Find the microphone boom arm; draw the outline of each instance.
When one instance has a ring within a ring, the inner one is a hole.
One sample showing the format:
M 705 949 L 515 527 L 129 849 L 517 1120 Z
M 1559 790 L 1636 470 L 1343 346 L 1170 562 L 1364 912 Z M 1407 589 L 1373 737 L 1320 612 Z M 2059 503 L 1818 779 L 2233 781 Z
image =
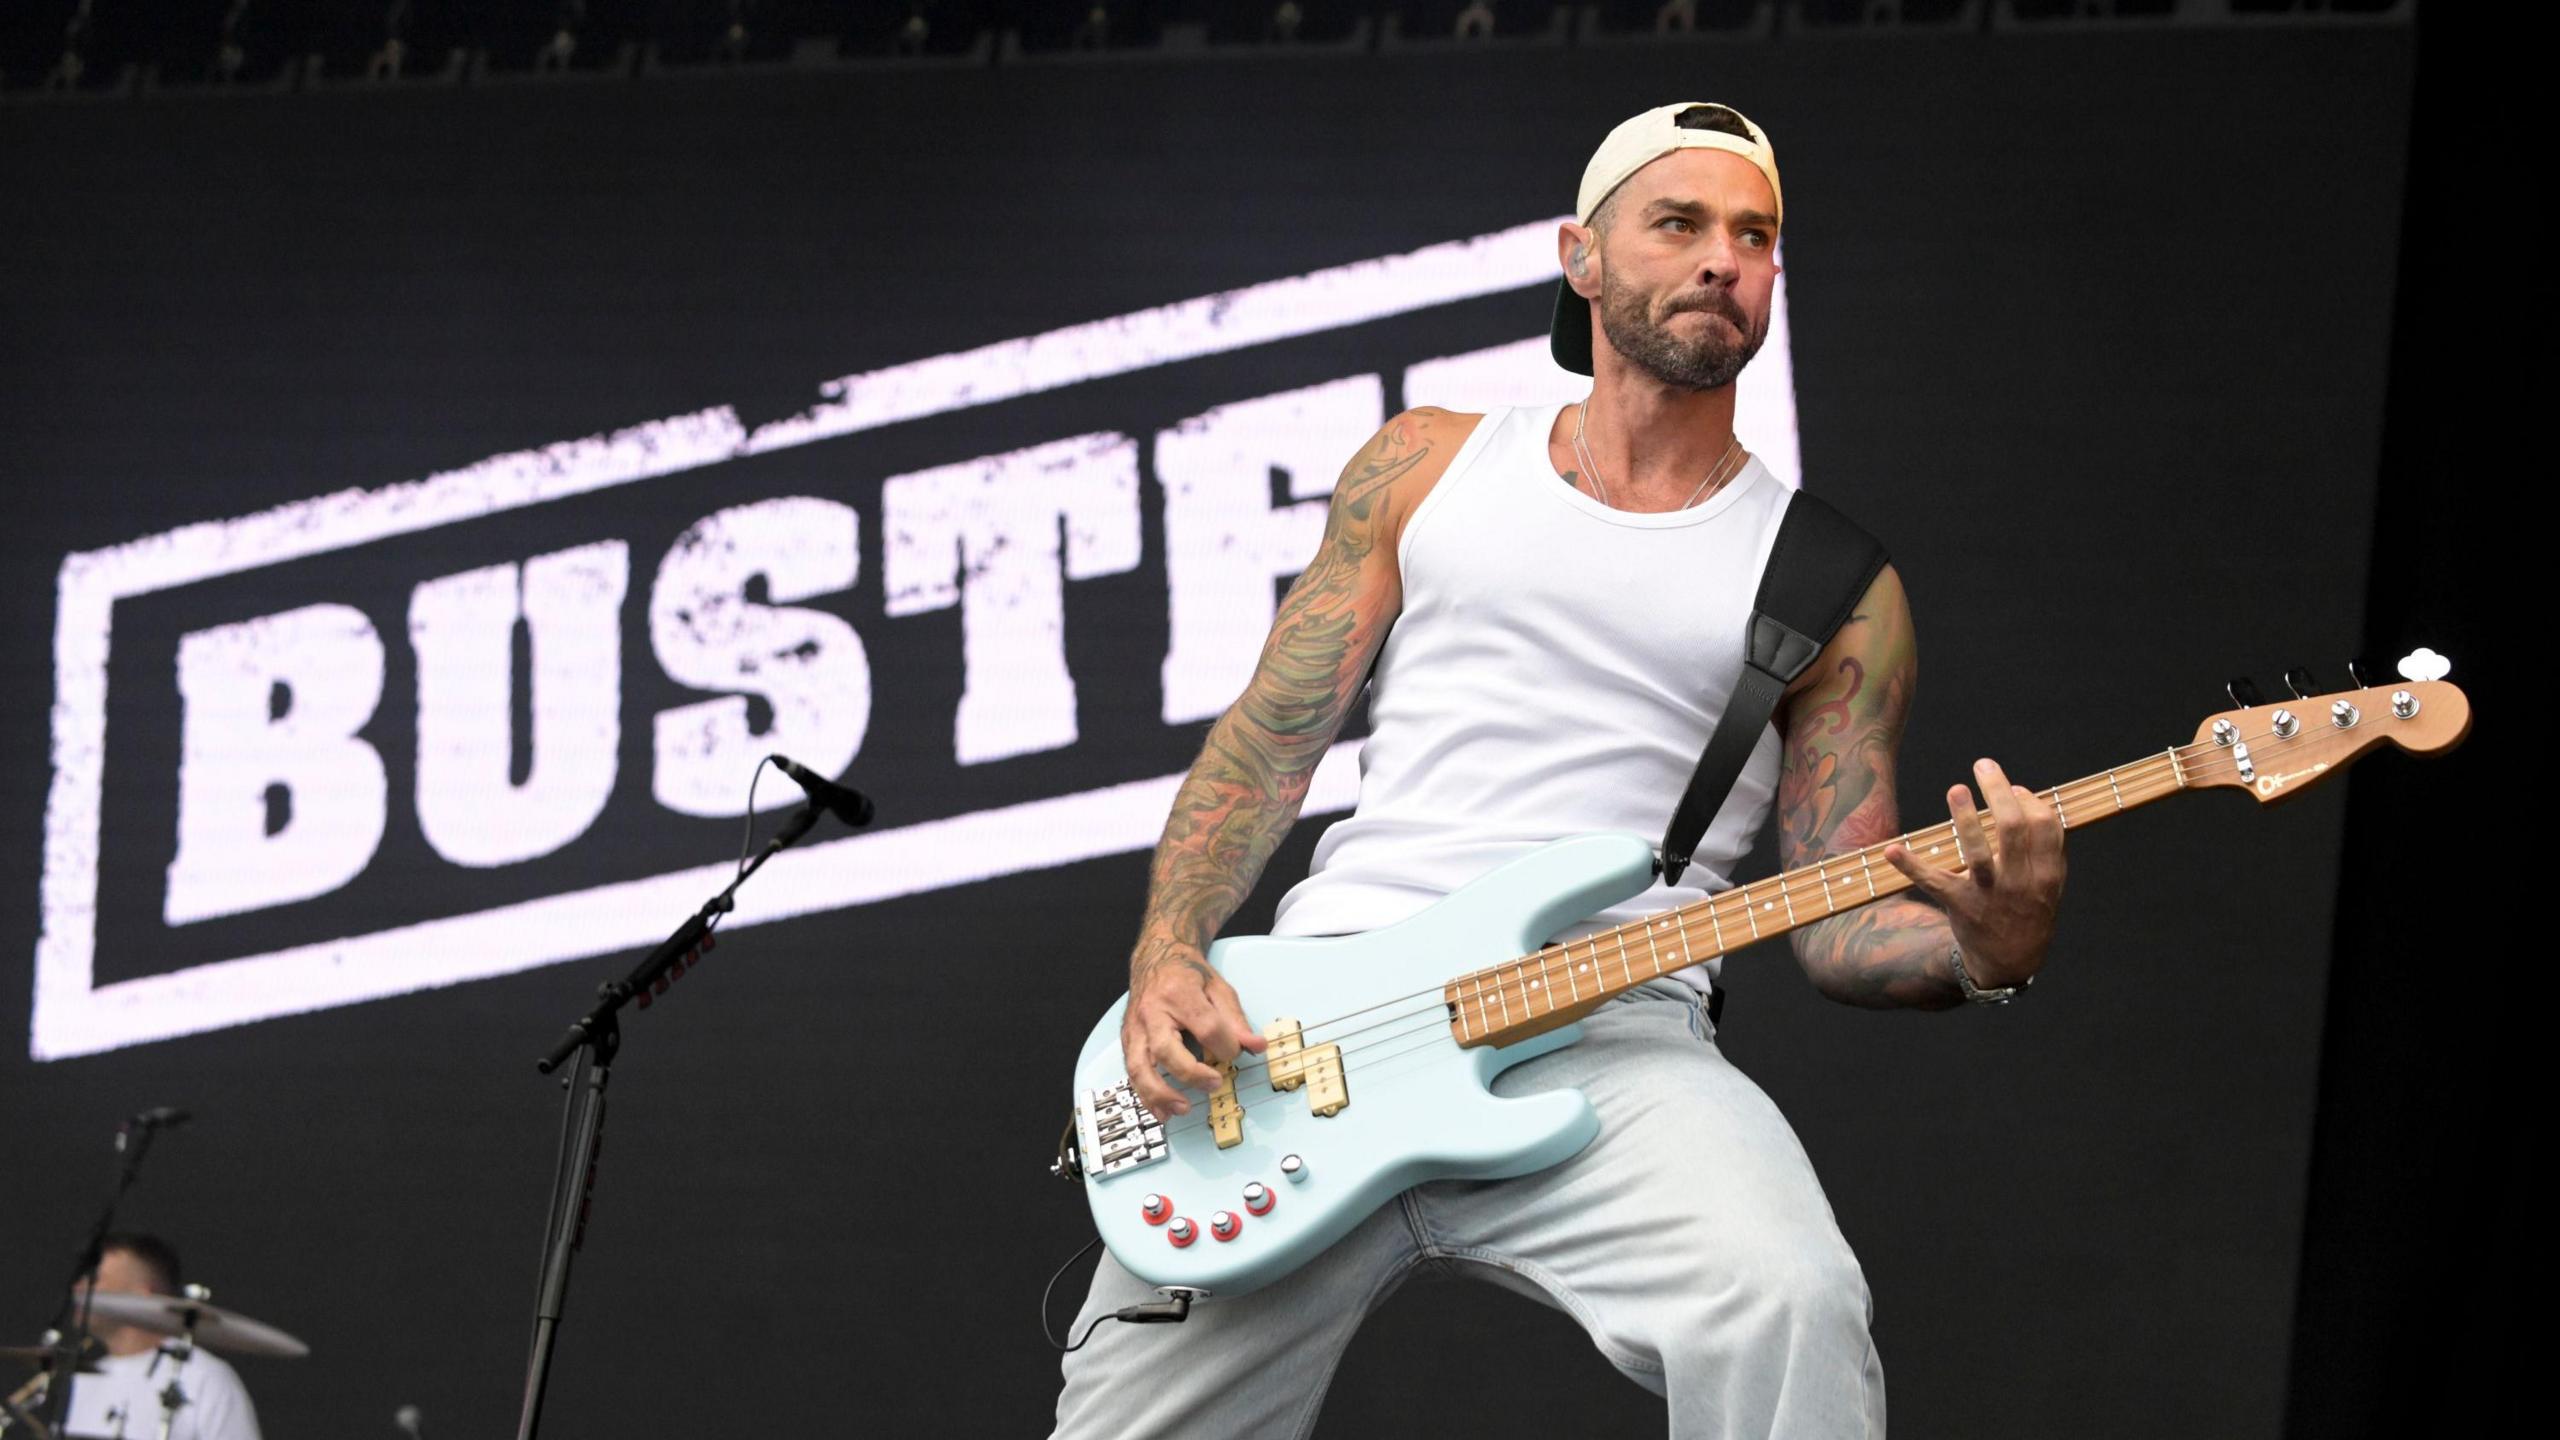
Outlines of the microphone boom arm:
M 600 984 L 598 1001 L 536 1065 L 540 1073 L 550 1074 L 575 1055 L 579 1063 L 564 1083 L 567 1094 L 538 1287 L 533 1338 L 517 1432 L 518 1440 L 536 1439 L 574 1252 L 581 1246 L 592 1199 L 609 1072 L 621 1045 L 618 1012 L 636 999 L 644 1007 L 676 977 L 707 942 L 719 919 L 735 908 L 735 892 L 773 856 L 806 836 L 826 809 L 844 816 L 849 824 L 867 823 L 871 805 L 856 792 L 821 781 L 830 795 L 796 775 L 811 796 L 718 894 L 713 896 L 623 978 Z M 847 798 L 859 806 L 859 821 L 844 813 Z M 800 768 L 783 760 L 786 774 Z

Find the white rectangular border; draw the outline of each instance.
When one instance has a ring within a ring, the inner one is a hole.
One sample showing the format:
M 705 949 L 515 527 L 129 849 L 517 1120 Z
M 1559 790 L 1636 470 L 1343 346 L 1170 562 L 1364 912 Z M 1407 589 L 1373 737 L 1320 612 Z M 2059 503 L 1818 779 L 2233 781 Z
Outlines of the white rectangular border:
M 1249 347 L 1534 285 L 1555 278 L 1557 218 L 829 381 L 817 387 L 825 403 L 749 432 L 726 405 L 488 459 L 466 467 L 368 490 L 347 490 L 65 557 L 59 573 L 51 757 L 30 1041 L 33 1059 L 53 1060 L 631 948 L 660 938 L 633 919 L 674 916 L 723 883 L 720 863 L 331 942 L 236 958 L 103 986 L 93 984 L 111 612 L 119 600 L 593 491 L 1136 370 Z M 840 840 L 778 859 L 727 923 L 748 924 L 1145 847 L 1153 841 L 1180 777 L 1164 777 Z M 1341 745 L 1319 771 L 1305 813 L 1348 808 L 1357 792 L 1350 745 Z M 442 958 L 431 975 L 395 958 L 426 943 Z M 1024 849 L 1026 836 L 1048 836 L 1047 851 Z

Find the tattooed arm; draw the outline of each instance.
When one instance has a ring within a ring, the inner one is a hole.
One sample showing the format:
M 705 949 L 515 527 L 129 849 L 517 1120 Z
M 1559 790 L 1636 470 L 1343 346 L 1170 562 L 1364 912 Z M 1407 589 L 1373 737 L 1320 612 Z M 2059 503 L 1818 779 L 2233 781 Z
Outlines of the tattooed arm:
M 1218 1072 L 1192 1055 L 1182 1040 L 1187 1034 L 1215 1061 L 1264 1048 L 1231 989 L 1205 962 L 1205 949 L 1248 892 L 1299 812 L 1319 761 L 1333 742 L 1401 603 L 1395 546 L 1403 524 L 1478 419 L 1425 407 L 1394 417 L 1356 456 L 1337 481 L 1321 546 L 1282 603 L 1248 688 L 1216 724 L 1177 795 L 1154 860 L 1148 904 L 1132 959 L 1123 1041 L 1132 1086 L 1157 1115 L 1189 1111 L 1175 1085 L 1206 1091 L 1218 1084 Z
M 1961 942 L 1969 976 L 1986 990 L 2021 983 L 2042 965 L 2063 878 L 2061 827 L 2050 805 L 2008 782 L 1996 764 L 1984 759 L 1974 767 L 1999 835 L 1999 859 L 1956 877 L 1919 865 L 1899 846 L 1886 854 L 1919 888 L 1798 928 L 1791 937 L 1799 962 L 1819 989 L 1837 1001 L 1867 1007 L 1945 1008 L 1962 1002 L 1949 951 Z M 1895 763 L 1916 686 L 1916 640 L 1899 573 L 1887 566 L 1780 706 L 1784 747 L 1778 799 L 1782 864 L 1791 869 L 1902 834 L 1895 794 Z M 1971 822 L 1971 792 L 1958 785 L 1947 796 L 1958 820 Z

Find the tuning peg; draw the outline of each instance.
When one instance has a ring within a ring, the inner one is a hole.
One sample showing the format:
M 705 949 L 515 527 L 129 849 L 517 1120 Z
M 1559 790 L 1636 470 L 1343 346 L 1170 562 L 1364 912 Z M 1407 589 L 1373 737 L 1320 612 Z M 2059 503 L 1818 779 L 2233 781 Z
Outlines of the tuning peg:
M 2346 667 L 2355 688 L 2372 688 L 2373 682 L 2368 676 L 2368 662 L 2359 657 L 2348 661 Z
M 2307 667 L 2293 667 L 2287 669 L 2283 676 L 2284 682 L 2296 699 L 2309 699 L 2316 682 Z
M 2226 686 L 2226 691 L 2234 703 L 2242 708 L 2253 708 L 2263 703 L 2263 697 L 2250 677 L 2242 676 L 2233 679 Z

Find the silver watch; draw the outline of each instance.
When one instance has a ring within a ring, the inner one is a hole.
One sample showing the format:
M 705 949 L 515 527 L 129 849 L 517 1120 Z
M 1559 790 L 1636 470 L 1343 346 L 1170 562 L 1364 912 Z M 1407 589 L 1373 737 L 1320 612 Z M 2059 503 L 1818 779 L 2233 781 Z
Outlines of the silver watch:
M 2006 1004 L 2032 985 L 2035 978 L 2031 975 L 2017 985 L 1992 989 L 1985 989 L 1977 986 L 1966 971 L 1960 947 L 1950 943 L 1950 964 L 1965 1002 L 1977 1004 Z

